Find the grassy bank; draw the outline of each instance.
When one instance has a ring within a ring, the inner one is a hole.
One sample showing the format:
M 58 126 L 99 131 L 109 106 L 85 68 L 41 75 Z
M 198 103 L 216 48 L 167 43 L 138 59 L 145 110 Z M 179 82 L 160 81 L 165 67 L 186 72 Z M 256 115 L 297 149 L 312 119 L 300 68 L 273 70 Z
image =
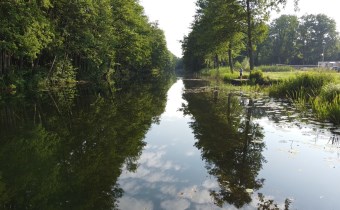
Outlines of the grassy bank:
M 323 69 L 312 69 L 296 70 L 290 67 L 276 66 L 269 67 L 267 66 L 260 66 L 250 73 L 249 71 L 244 71 L 242 78 L 244 79 L 248 79 L 248 82 L 242 84 L 242 89 L 259 92 L 258 91 L 268 93 L 271 97 L 282 98 L 286 98 L 292 101 L 296 108 L 300 109 L 302 111 L 312 110 L 317 118 L 324 121 L 329 121 L 340 125 L 340 74 L 334 71 Z M 228 67 L 223 67 L 218 70 L 214 69 L 210 70 L 205 69 L 201 71 L 201 75 L 209 78 L 213 83 L 224 84 L 229 84 L 234 80 L 239 78 L 239 70 L 234 70 L 233 74 Z

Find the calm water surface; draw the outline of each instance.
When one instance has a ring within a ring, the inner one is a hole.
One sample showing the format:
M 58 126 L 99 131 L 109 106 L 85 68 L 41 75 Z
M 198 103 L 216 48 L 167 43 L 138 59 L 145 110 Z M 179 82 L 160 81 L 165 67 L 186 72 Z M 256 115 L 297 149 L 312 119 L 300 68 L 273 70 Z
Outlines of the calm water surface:
M 251 98 L 240 91 L 234 92 L 210 90 L 206 81 L 178 79 L 174 84 L 165 79 L 151 82 L 141 81 L 116 83 L 116 88 L 100 87 L 75 87 L 54 91 L 12 96 L 1 96 L 0 101 L 0 209 L 145 209 L 149 210 L 168 209 L 178 210 L 185 209 L 256 209 L 260 207 L 271 209 L 340 209 L 340 158 L 339 129 L 330 124 L 317 122 L 309 116 L 303 116 L 292 108 L 288 103 L 261 96 Z
M 246 97 L 221 91 L 217 97 L 210 91 L 198 87 L 206 85 L 199 81 L 179 80 L 171 88 L 168 93 L 166 110 L 162 115 L 158 124 L 153 124 L 145 139 L 146 145 L 138 162 L 139 168 L 134 172 L 124 170 L 118 181 L 125 192 L 119 203 L 120 209 L 256 209 L 261 205 L 274 209 L 275 205 L 282 210 L 289 205 L 289 209 L 340 209 L 338 198 L 340 194 L 340 152 L 337 131 L 331 124 L 321 124 L 308 117 L 300 117 L 287 103 L 273 100 L 269 98 L 250 99 Z

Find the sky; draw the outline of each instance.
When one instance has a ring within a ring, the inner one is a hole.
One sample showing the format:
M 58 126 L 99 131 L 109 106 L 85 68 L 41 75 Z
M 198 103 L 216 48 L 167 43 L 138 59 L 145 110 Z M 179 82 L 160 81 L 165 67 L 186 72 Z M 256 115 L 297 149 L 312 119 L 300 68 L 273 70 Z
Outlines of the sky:
M 182 57 L 181 45 L 179 41 L 183 39 L 184 35 L 188 34 L 190 30 L 190 24 L 192 23 L 196 8 L 195 5 L 196 0 L 140 0 L 140 4 L 144 7 L 145 13 L 149 18 L 150 21 L 158 21 L 160 28 L 164 30 L 168 47 L 169 50 L 178 57 Z M 340 19 L 339 0 L 300 0 L 299 5 L 300 11 L 294 12 L 293 0 L 288 0 L 287 6 L 278 14 L 275 12 L 272 13 L 272 18 L 276 18 L 283 14 L 293 14 L 299 16 L 299 17 L 305 14 L 317 14 L 322 13 L 333 19 L 337 22 L 337 31 L 340 32 Z

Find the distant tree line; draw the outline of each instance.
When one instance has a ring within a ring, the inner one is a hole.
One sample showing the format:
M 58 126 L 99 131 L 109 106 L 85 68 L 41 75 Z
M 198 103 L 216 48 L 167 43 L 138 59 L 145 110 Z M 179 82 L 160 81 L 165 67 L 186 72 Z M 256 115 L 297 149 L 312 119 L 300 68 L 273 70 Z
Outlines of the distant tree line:
M 284 64 L 316 64 L 318 60 L 324 59 L 326 60 L 339 58 L 339 37 L 336 31 L 336 26 L 335 21 L 324 15 L 307 15 L 299 19 L 295 16 L 289 16 L 285 15 L 275 20 L 269 26 L 267 23 L 269 19 L 270 12 L 274 10 L 278 10 L 280 6 L 285 5 L 286 1 L 278 0 L 257 1 L 253 0 L 198 0 L 196 15 L 191 27 L 191 32 L 182 41 L 183 57 L 183 61 L 185 68 L 195 71 L 205 67 L 217 67 L 222 64 L 227 65 L 233 70 L 235 61 L 241 62 L 249 58 L 250 70 L 254 69 L 254 65 L 283 63 Z M 297 4 L 298 1 L 293 1 Z
M 174 68 L 176 59 L 174 55 L 168 51 L 163 31 L 159 28 L 157 23 L 151 23 L 145 15 L 143 9 L 138 0 L 79 0 L 75 1 L 63 0 L 1 0 L 0 5 L 0 77 L 6 77 L 11 74 L 38 74 L 49 79 L 95 79 L 102 78 L 116 71 L 127 70 L 135 73 L 143 70 L 149 72 L 156 69 L 162 71 Z
M 336 22 L 332 19 L 323 14 L 319 14 L 317 15 L 305 15 L 300 18 L 293 15 L 283 15 L 273 21 L 269 26 L 269 32 L 265 41 L 258 46 L 257 54 L 258 64 L 280 64 L 303 65 L 317 65 L 317 62 L 322 60 L 329 61 L 340 60 L 340 41 L 338 32 L 336 30 Z

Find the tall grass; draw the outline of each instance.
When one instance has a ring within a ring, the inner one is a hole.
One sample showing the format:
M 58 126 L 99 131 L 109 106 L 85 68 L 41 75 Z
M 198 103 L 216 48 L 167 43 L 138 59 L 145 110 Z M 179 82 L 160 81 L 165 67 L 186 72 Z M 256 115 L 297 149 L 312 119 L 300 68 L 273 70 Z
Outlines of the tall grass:
M 329 72 L 307 72 L 305 73 L 299 74 L 284 81 L 272 87 L 269 92 L 271 96 L 278 97 L 284 97 L 290 99 L 297 109 L 301 111 L 306 111 L 310 107 L 311 107 L 316 117 L 321 120 L 326 120 L 332 122 L 336 124 L 340 124 L 340 85 L 336 79 L 333 74 L 329 74 Z
M 264 72 L 291 72 L 295 70 L 293 67 L 287 66 L 268 66 L 264 65 L 262 66 L 256 67 L 256 69 L 259 69 L 263 71 Z
M 307 72 L 305 73 L 301 73 L 289 78 L 274 86 L 270 90 L 270 96 L 277 97 L 282 97 L 280 98 L 286 97 L 296 99 L 294 96 L 298 95 L 302 95 L 296 93 L 303 92 L 306 98 L 317 96 L 320 92 L 323 86 L 331 83 L 335 79 L 330 75 L 325 73 L 315 72 Z
M 237 79 L 239 76 L 239 71 L 235 70 L 232 73 L 229 67 L 221 67 L 218 69 L 204 69 L 201 71 L 201 75 L 210 77 L 212 79 L 217 79 L 222 80 L 226 82 L 229 82 L 233 80 L 233 79 Z
M 316 97 L 311 102 L 312 108 L 318 118 L 322 120 L 328 120 L 336 124 L 340 124 L 340 84 L 331 83 L 323 87 L 320 93 L 321 94 Z

